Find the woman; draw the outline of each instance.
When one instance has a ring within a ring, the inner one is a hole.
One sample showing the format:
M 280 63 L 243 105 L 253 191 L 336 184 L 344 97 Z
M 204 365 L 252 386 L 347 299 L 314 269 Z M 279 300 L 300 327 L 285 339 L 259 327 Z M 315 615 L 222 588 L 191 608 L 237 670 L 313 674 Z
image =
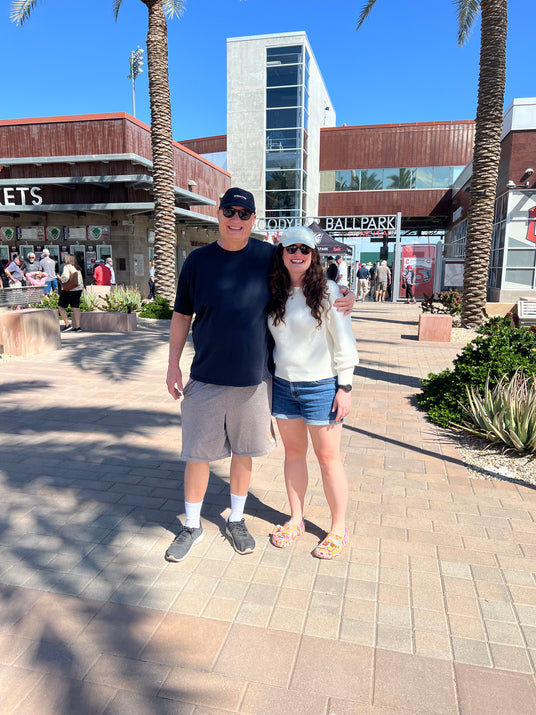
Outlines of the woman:
M 80 267 L 75 257 L 69 254 L 65 257 L 63 273 L 57 276 L 62 286 L 62 289 L 59 298 L 58 309 L 64 323 L 63 332 L 74 330 L 76 332 L 81 332 L 80 321 L 80 300 L 84 286 Z M 77 279 L 74 283 L 74 287 L 66 289 L 63 287 L 70 281 L 72 274 L 77 274 Z M 66 309 L 69 305 L 72 309 L 72 323 L 70 325 Z
M 340 445 L 343 418 L 350 413 L 353 369 L 359 361 L 350 319 L 331 307 L 339 294 L 338 286 L 324 277 L 313 233 L 309 228 L 299 226 L 285 230 L 281 243 L 277 248 L 270 282 L 271 298 L 267 308 L 269 329 L 275 341 L 274 354 L 275 369 L 272 412 L 276 418 L 285 450 L 285 480 L 291 513 L 290 518 L 283 526 L 277 526 L 272 535 L 272 543 L 279 548 L 287 547 L 304 532 L 303 511 L 308 479 L 306 459 L 309 433 L 321 470 L 324 491 L 331 513 L 331 527 L 326 537 L 312 552 L 317 558 L 328 559 L 336 558 L 348 543 L 348 532 L 345 522 L 348 494 L 348 486 L 340 455 Z
M 414 296 L 413 289 L 415 282 L 415 273 L 413 268 L 411 264 L 408 264 L 403 272 L 403 279 L 405 283 L 406 289 L 406 304 L 409 304 L 411 302 L 416 303 L 416 300 Z
M 154 300 L 155 296 L 155 273 L 154 262 L 150 260 L 149 265 L 149 281 L 148 279 L 149 291 L 148 300 Z

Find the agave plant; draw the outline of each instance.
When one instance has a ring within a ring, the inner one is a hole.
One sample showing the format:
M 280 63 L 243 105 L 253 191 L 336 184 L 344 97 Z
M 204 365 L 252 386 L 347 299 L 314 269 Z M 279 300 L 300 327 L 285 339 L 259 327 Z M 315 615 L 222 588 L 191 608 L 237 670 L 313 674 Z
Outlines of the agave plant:
M 473 387 L 466 387 L 469 402 L 469 406 L 464 408 L 472 421 L 462 421 L 460 427 L 465 431 L 483 438 L 492 443 L 502 442 L 517 451 L 522 452 L 536 453 L 536 376 L 526 376 L 522 370 L 517 370 L 511 378 L 504 376 L 492 390 L 489 386 L 489 374 L 482 395 Z
M 127 313 L 141 311 L 143 303 L 139 288 L 130 286 L 120 286 L 114 291 L 105 296 L 101 306 L 101 310 L 107 312 L 123 312 Z

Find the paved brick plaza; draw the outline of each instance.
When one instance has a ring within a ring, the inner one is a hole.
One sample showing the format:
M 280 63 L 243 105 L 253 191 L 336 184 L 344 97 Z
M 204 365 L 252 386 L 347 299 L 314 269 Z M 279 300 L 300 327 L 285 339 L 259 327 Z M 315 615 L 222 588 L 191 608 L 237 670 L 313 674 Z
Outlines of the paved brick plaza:
M 228 510 L 228 462 L 214 464 L 204 514 L 205 539 L 184 563 L 170 565 L 162 559 L 183 510 L 179 409 L 166 392 L 167 324 L 145 322 L 137 334 L 66 334 L 62 350 L 30 359 L 0 362 L 1 476 L 0 571 L 0 712 L 39 714 L 218 714 L 223 713 L 337 715 L 439 713 L 532 715 L 536 710 L 536 490 L 501 482 L 469 479 L 454 445 L 416 410 L 413 396 L 423 375 L 447 367 L 461 346 L 416 342 L 418 307 L 357 302 L 353 320 L 362 362 L 354 379 L 354 410 L 343 431 L 343 448 L 350 489 L 351 546 L 337 562 L 320 562 L 309 555 L 330 520 L 317 467 L 312 460 L 306 534 L 288 551 L 277 550 L 267 541 L 272 526 L 286 519 L 281 446 L 267 458 L 256 460 L 246 519 L 258 542 L 254 555 L 237 556 L 222 533 Z

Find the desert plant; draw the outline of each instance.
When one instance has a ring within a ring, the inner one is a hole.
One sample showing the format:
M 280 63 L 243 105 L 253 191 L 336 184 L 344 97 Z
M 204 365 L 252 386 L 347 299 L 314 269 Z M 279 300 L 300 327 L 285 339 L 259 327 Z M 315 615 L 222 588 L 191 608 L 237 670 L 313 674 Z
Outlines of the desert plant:
M 510 380 L 505 376 L 491 389 L 488 376 L 482 395 L 475 387 L 466 388 L 469 404 L 465 410 L 471 421 L 464 420 L 460 426 L 465 431 L 483 438 L 490 443 L 503 443 L 517 451 L 536 453 L 536 376 L 528 376 L 521 370 L 517 370 Z
M 139 315 L 144 318 L 161 319 L 171 319 L 173 314 L 173 310 L 170 305 L 170 301 L 167 299 L 157 295 L 154 300 L 155 301 L 146 304 L 143 310 Z
M 51 309 L 57 309 L 59 300 L 59 295 L 58 291 L 51 291 L 46 294 L 42 295 L 39 303 L 31 305 L 32 308 Z
M 452 289 L 447 291 L 442 292 L 429 296 L 424 292 L 424 299 L 421 305 L 423 313 L 431 313 L 448 314 L 452 316 L 457 316 L 461 315 L 462 297 L 456 290 Z
M 81 297 L 80 304 L 80 310 L 83 312 L 90 312 L 99 308 L 100 298 L 96 295 L 85 290 L 84 290 Z
M 536 375 L 536 332 L 526 328 L 511 328 L 509 317 L 491 319 L 479 329 L 479 335 L 467 345 L 453 363 L 453 369 L 447 369 L 437 374 L 431 374 L 422 382 L 422 393 L 417 396 L 419 407 L 427 412 L 431 421 L 444 427 L 461 424 L 466 415 L 464 407 L 470 405 L 465 387 L 483 390 L 489 377 L 489 385 L 492 389 L 504 377 L 510 380 L 518 368 L 523 368 L 527 375 Z
M 143 304 L 140 292 L 137 287 L 127 286 L 116 287 L 116 290 L 103 297 L 100 309 L 105 312 L 123 312 L 128 313 L 140 311 Z

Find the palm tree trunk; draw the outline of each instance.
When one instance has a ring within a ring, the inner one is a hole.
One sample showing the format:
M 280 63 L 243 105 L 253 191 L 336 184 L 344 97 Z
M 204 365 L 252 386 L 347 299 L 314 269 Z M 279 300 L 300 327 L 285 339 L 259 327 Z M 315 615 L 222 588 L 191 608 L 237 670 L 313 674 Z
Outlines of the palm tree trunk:
M 461 320 L 464 326 L 472 328 L 479 327 L 484 321 L 483 309 L 485 309 L 495 199 L 501 144 L 506 68 L 507 0 L 481 0 L 481 40 L 479 86 L 473 157 L 473 167 L 465 259 L 464 283 Z
M 176 287 L 175 264 L 176 245 L 174 181 L 171 110 L 168 76 L 168 59 L 167 24 L 161 0 L 142 0 L 148 9 L 147 60 L 151 117 L 151 138 L 153 161 L 153 192 L 155 204 L 154 215 L 155 241 L 155 284 L 157 294 L 173 301 Z

